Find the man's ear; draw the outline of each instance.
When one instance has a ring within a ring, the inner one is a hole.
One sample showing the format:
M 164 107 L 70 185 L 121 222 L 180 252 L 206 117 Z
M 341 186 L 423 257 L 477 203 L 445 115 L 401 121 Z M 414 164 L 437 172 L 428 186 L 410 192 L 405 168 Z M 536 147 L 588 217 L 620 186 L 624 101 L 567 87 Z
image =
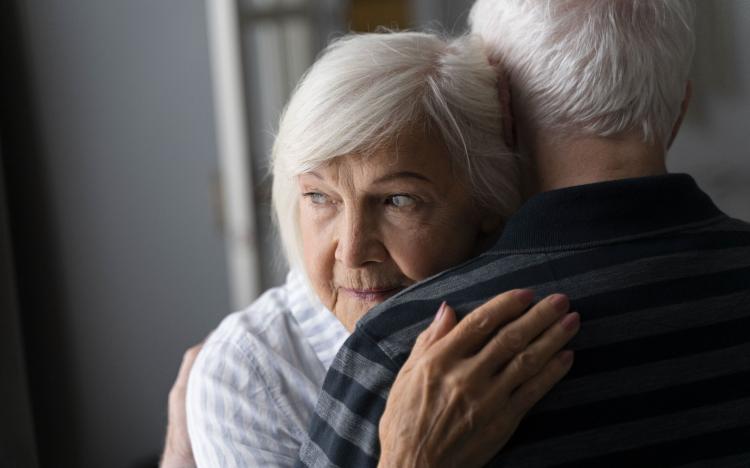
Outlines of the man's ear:
M 681 104 L 681 108 L 680 113 L 676 122 L 673 127 L 672 131 L 667 147 L 668 150 L 672 145 L 675 140 L 678 133 L 685 117 L 687 113 L 690 101 L 692 97 L 693 90 L 692 85 L 692 81 L 688 80 L 686 84 L 685 93 Z
M 516 146 L 516 135 L 515 122 L 512 110 L 512 95 L 510 85 L 510 81 L 507 73 L 502 71 L 497 72 L 497 84 L 498 94 L 502 124 L 503 137 L 506 145 L 509 149 L 514 150 Z

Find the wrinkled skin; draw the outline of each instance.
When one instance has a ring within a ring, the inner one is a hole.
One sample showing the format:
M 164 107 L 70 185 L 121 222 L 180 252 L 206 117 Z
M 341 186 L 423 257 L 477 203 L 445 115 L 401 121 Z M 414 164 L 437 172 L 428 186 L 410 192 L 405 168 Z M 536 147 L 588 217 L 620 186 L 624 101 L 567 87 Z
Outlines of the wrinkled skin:
M 396 142 L 386 145 L 367 155 L 347 154 L 298 176 L 299 204 L 299 220 L 305 269 L 315 294 L 349 331 L 353 330 L 357 321 L 370 309 L 408 286 L 464 261 L 478 253 L 497 232 L 502 221 L 499 215 L 477 206 L 468 181 L 453 167 L 446 147 L 438 137 L 413 132 L 400 135 Z

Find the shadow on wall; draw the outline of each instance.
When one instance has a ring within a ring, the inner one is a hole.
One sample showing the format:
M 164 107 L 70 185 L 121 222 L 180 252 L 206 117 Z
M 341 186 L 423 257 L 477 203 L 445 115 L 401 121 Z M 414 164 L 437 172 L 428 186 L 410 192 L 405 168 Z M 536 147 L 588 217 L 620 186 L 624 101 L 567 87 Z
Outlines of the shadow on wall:
M 32 404 L 34 437 L 40 466 L 55 464 L 62 467 L 59 460 L 74 460 L 73 448 L 78 444 L 77 433 L 69 423 L 75 416 L 75 410 L 70 406 L 59 403 L 73 401 L 73 382 L 69 371 L 70 361 L 67 329 L 61 305 L 65 299 L 61 281 L 62 276 L 59 247 L 53 234 L 57 228 L 50 201 L 48 172 L 42 157 L 43 144 L 37 130 L 40 125 L 39 116 L 35 113 L 30 82 L 29 66 L 22 52 L 26 44 L 18 22 L 20 15 L 17 2 L 3 2 L 0 13 L 3 42 L 0 51 L 6 81 L 2 90 L 3 107 L 0 112 L 3 154 L 0 160 L 4 167 L 11 239 L 16 281 L 18 305 L 30 399 Z M 28 436 L 18 432 L 24 428 L 14 427 L 14 437 Z M 6 342 L 9 330 L 2 329 L 0 334 Z M 20 442 L 33 446 L 34 440 Z M 2 315 L 11 311 L 1 310 Z

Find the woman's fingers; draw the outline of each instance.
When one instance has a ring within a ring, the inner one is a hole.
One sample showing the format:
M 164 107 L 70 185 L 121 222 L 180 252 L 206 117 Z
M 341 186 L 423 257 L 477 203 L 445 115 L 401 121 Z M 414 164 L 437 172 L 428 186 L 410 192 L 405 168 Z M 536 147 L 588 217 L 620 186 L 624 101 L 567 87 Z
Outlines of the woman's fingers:
M 477 355 L 475 361 L 478 371 L 491 374 L 495 374 L 514 359 L 517 366 L 532 369 L 537 373 L 549 358 L 548 354 L 540 354 L 540 350 L 536 349 L 532 350 L 528 349 L 529 344 L 550 327 L 563 318 L 569 307 L 569 302 L 566 296 L 561 294 L 554 294 L 539 302 L 521 317 L 499 330 Z M 552 348 L 555 353 L 571 338 L 562 336 L 561 333 L 553 333 L 545 336 L 543 343 L 547 345 L 544 349 Z
M 437 312 L 430 326 L 426 329 L 418 336 L 414 347 L 412 351 L 412 355 L 417 355 L 432 346 L 432 344 L 444 337 L 455 327 L 457 322 L 455 312 L 446 302 L 443 302 Z
M 435 342 L 445 336 L 457 325 L 457 321 L 455 311 L 451 306 L 444 302 L 436 317 L 434 325 L 435 328 L 433 336 Z
M 578 332 L 580 325 L 580 317 L 578 313 L 570 313 L 548 329 L 525 349 L 515 356 L 508 364 L 498 377 L 499 388 L 511 392 L 533 378 L 544 369 L 553 358 L 570 340 Z
M 521 289 L 506 292 L 493 298 L 467 315 L 460 323 L 451 330 L 443 344 L 444 348 L 454 355 L 465 356 L 472 355 L 481 349 L 496 332 L 498 328 L 522 315 L 533 299 L 533 291 Z
M 557 353 L 544 367 L 541 372 L 525 382 L 511 394 L 508 407 L 517 412 L 516 417 L 521 418 L 543 397 L 566 375 L 572 366 L 574 359 L 574 355 L 573 351 L 568 350 Z

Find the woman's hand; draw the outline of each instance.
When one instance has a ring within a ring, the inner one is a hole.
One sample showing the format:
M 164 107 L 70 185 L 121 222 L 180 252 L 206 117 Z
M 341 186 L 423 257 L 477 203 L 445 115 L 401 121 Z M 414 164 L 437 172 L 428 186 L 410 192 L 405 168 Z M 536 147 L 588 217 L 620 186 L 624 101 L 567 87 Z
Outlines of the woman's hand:
M 188 433 L 186 415 L 186 393 L 189 374 L 195 360 L 202 347 L 201 343 L 188 349 L 185 353 L 175 382 L 169 393 L 168 402 L 168 422 L 165 446 L 160 465 L 161 468 L 192 468 L 196 466 Z
M 528 410 L 548 392 L 570 369 L 573 359 L 573 352 L 560 350 L 578 331 L 581 317 L 576 313 L 568 313 L 569 301 L 564 295 L 551 295 L 524 313 L 533 299 L 533 292 L 526 290 L 515 290 L 497 296 L 473 311 L 457 325 L 455 312 L 444 302 L 433 322 L 418 338 L 410 356 L 399 373 L 391 389 L 379 427 L 381 450 L 380 467 L 420 467 L 437 466 L 469 468 L 486 464 L 507 442 Z

